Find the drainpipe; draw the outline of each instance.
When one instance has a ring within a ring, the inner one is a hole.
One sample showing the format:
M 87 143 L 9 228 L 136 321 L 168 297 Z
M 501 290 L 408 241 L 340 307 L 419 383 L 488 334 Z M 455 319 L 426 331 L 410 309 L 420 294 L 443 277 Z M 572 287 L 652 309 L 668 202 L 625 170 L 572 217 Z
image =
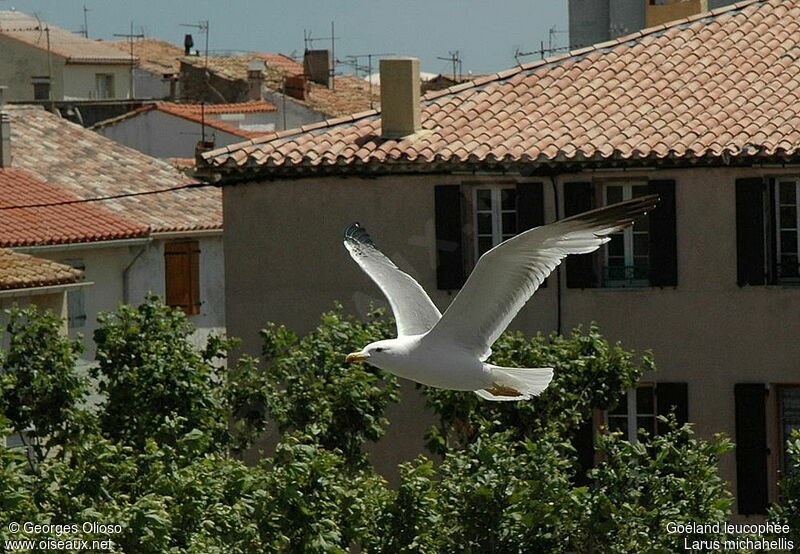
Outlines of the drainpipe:
M 123 304 L 130 304 L 130 295 L 129 286 L 130 278 L 129 274 L 131 269 L 141 256 L 147 249 L 151 241 L 149 241 L 141 246 L 139 250 L 123 271 Z
M 557 332 L 560 336 L 562 333 L 562 289 L 561 270 L 562 264 L 559 264 L 556 269 L 556 279 L 557 311 Z M 551 174 L 550 177 L 554 199 L 555 222 L 559 220 L 559 206 L 560 204 L 556 178 L 556 174 Z

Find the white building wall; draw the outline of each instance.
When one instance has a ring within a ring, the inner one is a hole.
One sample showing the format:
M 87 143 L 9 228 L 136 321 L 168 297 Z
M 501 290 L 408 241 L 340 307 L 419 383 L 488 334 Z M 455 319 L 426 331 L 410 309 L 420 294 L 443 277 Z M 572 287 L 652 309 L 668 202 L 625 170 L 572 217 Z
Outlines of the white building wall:
M 116 99 L 130 98 L 131 78 L 131 66 L 126 64 L 65 64 L 64 69 L 64 99 L 97 99 L 96 84 L 96 74 L 113 74 L 113 93 L 109 98 Z
M 194 158 L 196 144 L 203 137 L 201 124 L 154 109 L 129 118 L 98 128 L 97 132 L 106 137 L 151 156 L 161 158 Z M 213 140 L 217 148 L 244 141 L 243 137 L 205 126 L 205 140 Z

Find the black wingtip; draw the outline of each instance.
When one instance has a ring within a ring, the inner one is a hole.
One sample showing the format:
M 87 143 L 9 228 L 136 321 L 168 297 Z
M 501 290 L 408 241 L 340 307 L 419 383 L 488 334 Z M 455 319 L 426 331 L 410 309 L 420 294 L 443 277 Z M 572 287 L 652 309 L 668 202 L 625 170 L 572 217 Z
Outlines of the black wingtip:
M 358 243 L 374 246 L 374 244 L 370 236 L 364 227 L 361 226 L 359 222 L 354 222 L 347 227 L 344 232 L 344 240 L 352 240 Z

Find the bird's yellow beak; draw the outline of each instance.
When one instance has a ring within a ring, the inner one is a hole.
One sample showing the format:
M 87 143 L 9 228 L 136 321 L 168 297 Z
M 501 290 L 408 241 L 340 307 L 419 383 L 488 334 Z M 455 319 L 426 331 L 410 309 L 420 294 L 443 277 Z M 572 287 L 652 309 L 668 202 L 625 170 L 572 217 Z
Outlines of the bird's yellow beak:
M 355 352 L 347 355 L 345 361 L 348 363 L 359 362 L 367 360 L 370 356 L 361 352 Z

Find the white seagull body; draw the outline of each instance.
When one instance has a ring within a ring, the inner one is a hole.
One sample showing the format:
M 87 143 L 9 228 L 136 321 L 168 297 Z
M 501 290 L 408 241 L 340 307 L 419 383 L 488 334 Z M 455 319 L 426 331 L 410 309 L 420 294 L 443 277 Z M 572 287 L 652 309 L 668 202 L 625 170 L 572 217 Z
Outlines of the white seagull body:
M 364 361 L 398 376 L 438 388 L 471 391 L 488 400 L 502 401 L 527 399 L 542 392 L 552 379 L 552 368 L 507 368 L 484 363 L 491 353 L 491 346 L 544 280 L 567 255 L 591 253 L 610 240 L 609 235 L 621 230 L 655 206 L 658 197 L 651 195 L 597 209 L 523 232 L 484 253 L 457 296 L 442 315 L 420 285 L 376 248 L 366 231 L 357 222 L 345 230 L 344 244 L 352 257 L 377 285 L 388 299 L 397 323 L 398 338 L 374 342 L 346 357 L 347 362 Z

